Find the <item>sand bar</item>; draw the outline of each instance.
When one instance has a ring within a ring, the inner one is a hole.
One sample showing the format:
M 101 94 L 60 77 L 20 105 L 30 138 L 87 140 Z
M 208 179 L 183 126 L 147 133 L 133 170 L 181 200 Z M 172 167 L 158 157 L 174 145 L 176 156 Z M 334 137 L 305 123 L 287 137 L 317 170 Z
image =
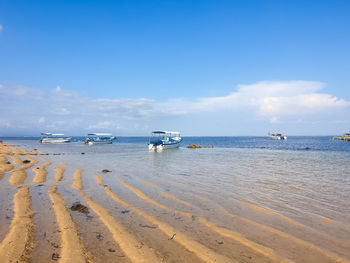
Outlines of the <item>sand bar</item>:
M 74 183 L 73 181 L 72 187 L 77 190 L 81 190 L 83 189 L 82 178 L 82 173 L 83 169 L 77 168 L 76 167 L 76 171 L 73 176 Z
M 73 221 L 70 213 L 67 207 L 66 203 L 59 193 L 57 193 L 57 186 L 53 186 L 49 191 L 49 196 L 51 200 L 53 206 L 57 221 L 61 234 L 61 244 L 60 263 L 72 263 L 70 262 L 78 263 L 82 263 L 91 262 L 86 252 L 78 233 L 77 226 Z
M 55 172 L 56 172 L 54 177 L 56 182 L 60 182 L 63 178 L 64 176 L 65 168 L 63 167 L 59 167 L 55 166 L 54 168 Z
M 7 157 L 7 155 L 0 155 L 0 172 L 6 172 L 11 171 L 14 167 L 9 161 Z
M 155 225 L 157 225 L 160 230 L 170 238 L 184 247 L 193 253 L 199 258 L 205 262 L 236 262 L 224 256 L 219 254 L 215 252 L 201 244 L 193 240 L 189 237 L 177 231 L 170 226 L 165 223 L 161 222 L 154 217 L 140 210 L 134 206 L 126 202 L 120 198 L 116 194 L 111 191 L 109 187 L 105 187 L 106 192 L 112 199 L 126 207 L 134 211 L 142 216 L 150 222 Z M 176 236 L 173 235 L 176 233 Z
M 27 174 L 26 170 L 34 166 L 34 165 L 38 163 L 38 161 L 32 158 L 28 157 L 25 159 L 31 162 L 24 164 L 21 160 L 22 166 L 11 171 L 11 175 L 9 179 L 10 184 L 14 186 L 18 185 L 23 184 L 26 178 L 27 178 Z
M 162 260 L 156 256 L 153 249 L 151 249 L 135 239 L 135 237 L 128 233 L 128 231 L 104 208 L 100 205 L 93 201 L 90 197 L 86 197 L 85 199 L 87 203 L 94 212 L 99 216 L 101 220 L 113 235 L 114 240 L 115 240 L 128 258 L 133 262 L 138 263 L 138 262 L 143 263 L 150 262 L 148 263 L 157 262 L 162 262 Z
M 14 197 L 14 217 L 11 224 L 9 232 L 1 243 L 0 246 L 0 256 L 1 262 L 26 262 L 29 260 L 31 251 L 34 247 L 33 240 L 33 231 L 34 225 L 33 221 L 32 202 L 29 186 L 24 186 L 18 190 Z
M 104 186 L 105 185 L 103 180 L 102 179 L 99 175 L 95 174 L 95 178 L 97 182 L 100 186 Z
M 279 258 L 272 249 L 265 247 L 247 239 L 240 234 L 229 230 L 218 227 L 214 224 L 208 221 L 203 218 L 199 218 L 199 222 L 224 237 L 229 238 L 239 243 L 268 258 L 276 262 L 293 262 L 286 259 Z M 147 196 L 138 189 L 128 184 L 124 181 L 120 179 L 120 180 L 126 187 L 132 191 L 138 196 L 143 199 L 159 207 L 164 209 L 169 210 L 169 208 L 164 206 L 153 200 Z M 166 196 L 176 201 L 186 205 L 192 207 L 192 205 L 173 196 L 167 193 Z M 192 214 L 179 211 L 174 211 L 177 213 L 183 215 L 192 219 L 193 215 Z M 164 196 L 165 192 L 162 192 Z
M 42 160 L 46 161 L 47 162 L 31 170 L 35 173 L 35 176 L 33 180 L 33 183 L 37 183 L 38 184 L 46 182 L 46 178 L 48 174 L 47 169 L 46 171 L 46 166 L 52 165 L 51 164 L 51 162 L 46 159 L 41 157 L 36 157 Z

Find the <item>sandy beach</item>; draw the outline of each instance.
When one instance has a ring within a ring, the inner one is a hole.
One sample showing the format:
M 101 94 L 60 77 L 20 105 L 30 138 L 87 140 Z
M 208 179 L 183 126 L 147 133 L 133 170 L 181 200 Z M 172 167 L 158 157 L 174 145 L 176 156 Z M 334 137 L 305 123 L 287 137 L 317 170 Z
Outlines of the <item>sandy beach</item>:
M 128 171 L 126 166 L 120 166 L 119 170 L 107 162 L 73 161 L 89 157 L 79 153 L 73 159 L 69 154 L 61 155 L 36 149 L 0 144 L 0 258 L 2 262 L 160 262 L 326 262 L 350 263 L 350 222 L 349 207 L 342 211 L 338 211 L 330 204 L 322 206 L 322 200 L 310 201 L 310 209 L 301 210 L 291 205 L 278 203 L 281 208 L 272 208 L 274 204 L 273 200 L 269 201 L 270 208 L 241 197 L 237 194 L 235 198 L 227 198 L 217 189 L 215 198 L 196 190 L 196 186 L 186 179 L 162 181 L 150 176 L 143 176 L 148 171 Z M 301 190 L 294 185 L 288 188 L 296 197 Z

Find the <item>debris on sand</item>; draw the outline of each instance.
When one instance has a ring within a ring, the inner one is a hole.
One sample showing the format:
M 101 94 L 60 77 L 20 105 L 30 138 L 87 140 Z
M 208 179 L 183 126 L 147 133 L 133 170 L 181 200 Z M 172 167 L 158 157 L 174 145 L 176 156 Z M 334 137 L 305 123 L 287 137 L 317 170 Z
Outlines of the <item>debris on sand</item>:
M 89 213 L 89 211 L 87 207 L 83 205 L 78 202 L 76 203 L 75 203 L 71 206 L 71 210 L 73 211 L 77 211 L 83 213 Z
M 32 162 L 29 160 L 23 160 L 23 164 L 24 162 L 26 164 Z
M 105 173 L 111 172 L 111 171 L 107 169 L 103 169 L 102 172 Z

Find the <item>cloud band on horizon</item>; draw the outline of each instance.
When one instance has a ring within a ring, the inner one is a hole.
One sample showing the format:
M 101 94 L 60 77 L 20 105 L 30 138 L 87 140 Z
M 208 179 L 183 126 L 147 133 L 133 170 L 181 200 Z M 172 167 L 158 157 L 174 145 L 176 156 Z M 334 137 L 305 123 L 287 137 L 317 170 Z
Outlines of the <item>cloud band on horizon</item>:
M 0 85 L 0 96 L 2 103 L 0 110 L 7 113 L 0 116 L 0 127 L 5 131 L 10 131 L 15 129 L 40 131 L 45 130 L 63 131 L 68 132 L 78 129 L 87 131 L 93 129 L 116 130 L 133 130 L 135 123 L 142 120 L 144 123 L 157 121 L 161 123 L 163 119 L 173 118 L 193 114 L 217 113 L 225 111 L 234 113 L 238 111 L 250 112 L 260 118 L 269 122 L 274 122 L 287 116 L 295 116 L 299 119 L 305 115 L 334 114 L 340 110 L 349 111 L 350 101 L 325 93 L 321 92 L 326 84 L 320 82 L 299 80 L 297 81 L 263 81 L 247 85 L 238 85 L 236 90 L 225 96 L 219 97 L 205 97 L 192 100 L 177 98 L 170 98 L 166 101 L 160 101 L 150 98 L 129 99 L 125 98 L 94 98 L 84 97 L 75 92 L 65 90 L 58 86 L 50 93 L 38 89 L 19 86 L 14 88 L 10 88 Z

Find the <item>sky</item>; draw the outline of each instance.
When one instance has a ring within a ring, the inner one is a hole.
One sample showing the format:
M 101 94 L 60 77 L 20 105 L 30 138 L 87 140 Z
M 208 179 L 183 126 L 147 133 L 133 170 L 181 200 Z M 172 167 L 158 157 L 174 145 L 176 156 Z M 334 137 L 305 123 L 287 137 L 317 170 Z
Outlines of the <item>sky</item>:
M 42 132 L 57 132 L 69 135 L 83 135 L 93 132 L 111 132 L 118 136 L 135 136 L 148 135 L 155 129 L 180 131 L 184 136 L 265 136 L 269 132 L 282 132 L 287 135 L 328 135 L 341 134 L 343 129 L 350 132 L 350 2 L 345 0 L 314 1 L 284 0 L 246 0 L 238 1 L 211 0 L 143 1 L 139 0 L 111 1 L 30 1 L 0 0 L 0 136 L 38 136 Z

